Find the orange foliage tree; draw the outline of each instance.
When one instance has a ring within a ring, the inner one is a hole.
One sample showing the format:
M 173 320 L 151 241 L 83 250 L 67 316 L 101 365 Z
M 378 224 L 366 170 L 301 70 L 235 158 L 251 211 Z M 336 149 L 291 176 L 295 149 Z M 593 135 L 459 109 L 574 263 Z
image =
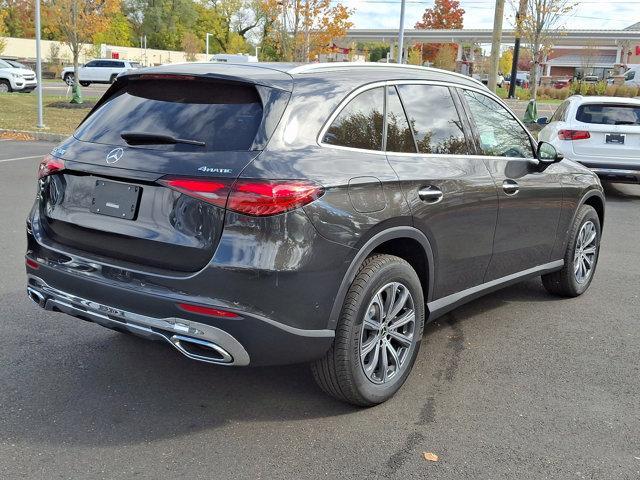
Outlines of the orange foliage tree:
M 303 62 L 317 59 L 318 54 L 331 52 L 333 45 L 333 40 L 345 36 L 347 30 L 353 25 L 349 20 L 353 11 L 341 3 L 333 5 L 331 0 L 262 0 L 262 9 L 267 18 L 265 23 L 268 27 L 264 41 L 273 44 L 278 52 L 278 57 L 283 60 Z
M 421 20 L 414 25 L 416 29 L 463 29 L 463 18 L 465 10 L 460 7 L 460 2 L 456 0 L 435 0 L 433 8 L 426 8 Z M 455 46 L 455 44 L 422 44 L 423 60 L 434 61 L 439 50 L 445 45 L 450 45 Z
M 49 24 L 60 32 L 61 36 L 72 52 L 74 68 L 74 78 L 78 80 L 79 58 L 84 43 L 90 43 L 95 35 L 108 28 L 110 15 L 120 10 L 121 0 L 44 0 L 43 5 L 44 12 Z M 74 98 L 72 102 L 80 103 L 78 84 L 76 80 L 74 88 Z

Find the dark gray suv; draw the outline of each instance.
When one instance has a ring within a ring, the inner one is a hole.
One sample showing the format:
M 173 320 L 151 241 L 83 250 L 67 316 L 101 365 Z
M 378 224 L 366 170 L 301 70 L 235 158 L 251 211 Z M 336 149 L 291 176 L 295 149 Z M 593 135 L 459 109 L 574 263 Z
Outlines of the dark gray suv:
M 538 144 L 506 106 L 480 83 L 457 74 L 425 68 L 371 64 L 288 65 L 284 64 L 202 64 L 168 65 L 129 72 L 119 77 L 72 136 L 51 152 L 40 164 L 38 197 L 27 221 L 28 250 L 26 256 L 29 296 L 42 307 L 119 330 L 165 341 L 189 358 L 215 364 L 240 366 L 310 362 L 318 384 L 332 396 L 357 405 L 374 405 L 391 397 L 407 379 L 417 355 L 425 324 L 468 300 L 523 279 L 540 276 L 550 293 L 577 297 L 589 287 L 597 264 L 605 201 L 598 179 L 584 167 L 561 158 L 550 144 Z

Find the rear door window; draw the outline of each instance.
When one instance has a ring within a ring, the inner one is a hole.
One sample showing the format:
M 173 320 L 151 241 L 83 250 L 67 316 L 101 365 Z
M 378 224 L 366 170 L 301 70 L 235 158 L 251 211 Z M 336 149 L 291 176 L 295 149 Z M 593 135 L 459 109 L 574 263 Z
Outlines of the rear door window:
M 463 126 L 449 89 L 443 86 L 425 85 L 399 85 L 398 90 L 411 125 L 419 152 L 426 154 L 469 154 L 468 145 L 464 133 Z
M 175 145 L 176 148 L 215 151 L 250 151 L 263 117 L 263 109 L 260 97 L 254 86 L 195 79 L 146 79 L 140 76 L 140 79 L 132 79 L 102 105 L 80 126 L 75 135 L 79 140 L 112 145 L 128 145 L 121 137 L 122 132 L 132 132 L 155 135 L 165 135 L 180 139 L 193 140 L 206 143 L 204 147 L 193 145 Z M 174 147 L 169 145 L 151 145 L 151 148 L 165 148 Z
M 401 102 L 395 87 L 389 87 L 387 91 L 387 110 L 386 114 L 387 120 L 387 132 L 386 151 L 391 152 L 416 153 L 416 147 L 411 129 L 408 122 Z
M 640 105 L 621 105 L 599 104 L 583 104 L 578 107 L 576 115 L 576 120 L 583 123 L 609 125 L 640 125 Z
M 382 150 L 384 115 L 384 88 L 378 87 L 364 92 L 358 95 L 347 104 L 334 120 L 324 136 L 322 142 L 327 144 L 369 150 Z

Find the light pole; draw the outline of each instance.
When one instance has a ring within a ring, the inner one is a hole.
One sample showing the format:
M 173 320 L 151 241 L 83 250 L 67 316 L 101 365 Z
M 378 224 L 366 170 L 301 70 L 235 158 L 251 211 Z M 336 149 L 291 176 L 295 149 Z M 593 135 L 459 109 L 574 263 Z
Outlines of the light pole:
M 400 22 L 398 40 L 398 63 L 400 64 L 404 63 L 404 57 L 403 53 L 404 45 L 403 47 L 404 41 L 404 29 L 405 7 L 405 0 L 402 0 L 401 5 Z
M 214 34 L 208 33 L 206 33 L 206 61 L 209 61 L 209 37 L 213 35 Z
M 489 74 L 488 85 L 489 90 L 495 93 L 496 92 L 498 68 L 500 53 L 503 20 L 504 12 L 505 0 L 496 0 L 496 5 L 495 10 L 491 52 L 491 65 Z
M 255 54 L 257 60 L 258 58 L 259 51 L 261 48 L 260 46 L 256 46 L 255 49 Z
M 43 96 L 42 92 L 43 86 L 42 74 L 41 41 L 41 25 L 40 4 L 40 0 L 36 0 L 35 5 L 35 17 L 36 40 L 36 69 L 38 85 L 37 92 L 37 128 L 41 129 L 45 128 L 43 121 Z

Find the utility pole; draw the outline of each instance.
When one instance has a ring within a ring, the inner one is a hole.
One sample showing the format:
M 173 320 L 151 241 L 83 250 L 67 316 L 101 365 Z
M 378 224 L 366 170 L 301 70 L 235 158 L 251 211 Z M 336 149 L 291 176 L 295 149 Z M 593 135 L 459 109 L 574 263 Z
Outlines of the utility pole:
M 210 33 L 206 33 L 206 42 L 205 40 L 206 46 L 206 61 L 209 61 L 209 39 L 212 34 Z
M 42 68 L 41 45 L 41 23 L 40 0 L 36 0 L 35 6 L 36 50 L 36 69 L 38 85 L 37 90 L 37 128 L 41 129 L 45 128 L 43 121 L 43 89 Z
M 522 31 L 522 21 L 526 15 L 526 11 L 528 0 L 520 0 L 519 8 L 516 14 L 516 26 L 514 48 L 513 54 L 508 98 L 513 99 L 515 98 L 517 74 L 517 68 L 519 60 L 520 46 Z
M 493 32 L 492 41 L 490 69 L 488 83 L 488 87 L 492 92 L 496 92 L 498 68 L 499 63 L 502 29 L 504 12 L 505 0 L 496 0 Z
M 401 64 L 404 63 L 404 57 L 403 53 L 404 47 L 404 31 L 405 9 L 405 0 L 402 0 L 401 5 L 400 22 L 398 40 L 398 54 L 397 63 Z

